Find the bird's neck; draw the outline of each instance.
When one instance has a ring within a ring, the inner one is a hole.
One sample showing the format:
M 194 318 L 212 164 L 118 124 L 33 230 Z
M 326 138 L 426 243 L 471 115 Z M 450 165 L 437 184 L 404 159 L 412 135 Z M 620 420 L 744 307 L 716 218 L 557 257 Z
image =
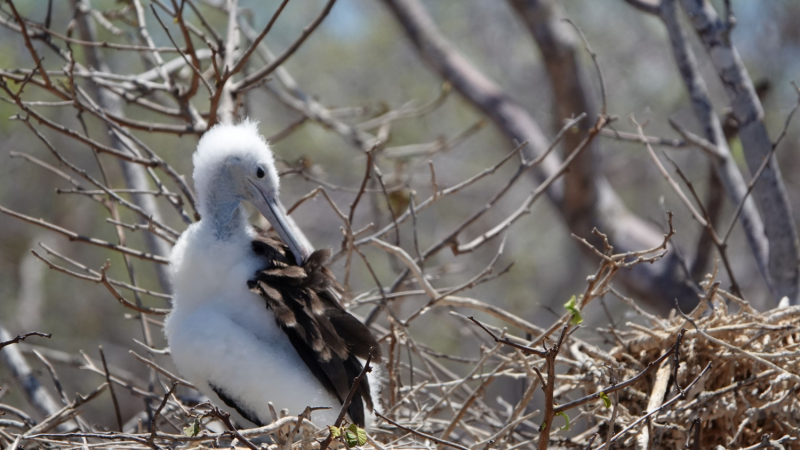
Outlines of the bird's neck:
M 237 235 L 246 232 L 246 225 L 245 215 L 239 199 L 233 198 L 214 198 L 218 196 L 212 195 L 206 200 L 205 211 L 202 215 L 204 220 L 211 229 L 213 236 L 219 241 L 229 241 Z

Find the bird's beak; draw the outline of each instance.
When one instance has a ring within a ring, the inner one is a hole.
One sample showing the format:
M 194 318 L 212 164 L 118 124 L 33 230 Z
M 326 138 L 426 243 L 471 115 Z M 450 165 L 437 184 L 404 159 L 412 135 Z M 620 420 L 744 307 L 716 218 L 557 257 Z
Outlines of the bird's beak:
M 290 249 L 294 255 L 298 265 L 302 265 L 311 253 L 310 247 L 304 239 L 300 239 L 294 230 L 295 228 L 294 222 L 290 220 L 284 207 L 276 196 L 266 194 L 253 183 L 258 195 L 254 196 L 253 204 L 269 222 L 278 234 L 281 239 Z

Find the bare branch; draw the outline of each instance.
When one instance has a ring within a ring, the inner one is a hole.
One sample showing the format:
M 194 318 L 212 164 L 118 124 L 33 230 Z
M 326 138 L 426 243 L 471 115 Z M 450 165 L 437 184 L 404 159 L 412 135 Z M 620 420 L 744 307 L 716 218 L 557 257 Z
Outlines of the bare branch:
M 328 0 L 323 9 L 313 21 L 303 29 L 300 35 L 283 53 L 266 66 L 249 75 L 232 87 L 232 92 L 241 91 L 258 82 L 270 74 L 293 54 L 294 54 L 305 41 L 314 31 L 329 13 L 336 1 L 337 0 Z

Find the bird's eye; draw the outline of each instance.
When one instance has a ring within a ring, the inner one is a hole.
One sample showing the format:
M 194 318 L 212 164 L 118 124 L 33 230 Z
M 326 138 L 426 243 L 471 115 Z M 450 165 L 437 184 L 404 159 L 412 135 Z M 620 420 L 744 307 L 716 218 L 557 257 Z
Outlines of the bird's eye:
M 263 178 L 265 175 L 265 173 L 263 169 L 259 167 L 257 170 L 256 175 L 259 178 Z

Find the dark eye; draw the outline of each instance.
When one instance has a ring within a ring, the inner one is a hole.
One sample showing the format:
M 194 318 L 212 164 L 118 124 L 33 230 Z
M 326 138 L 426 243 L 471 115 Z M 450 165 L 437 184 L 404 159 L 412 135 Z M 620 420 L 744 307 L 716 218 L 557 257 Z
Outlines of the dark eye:
M 259 167 L 257 170 L 256 175 L 259 178 L 263 178 L 265 174 L 264 170 L 263 169 Z

